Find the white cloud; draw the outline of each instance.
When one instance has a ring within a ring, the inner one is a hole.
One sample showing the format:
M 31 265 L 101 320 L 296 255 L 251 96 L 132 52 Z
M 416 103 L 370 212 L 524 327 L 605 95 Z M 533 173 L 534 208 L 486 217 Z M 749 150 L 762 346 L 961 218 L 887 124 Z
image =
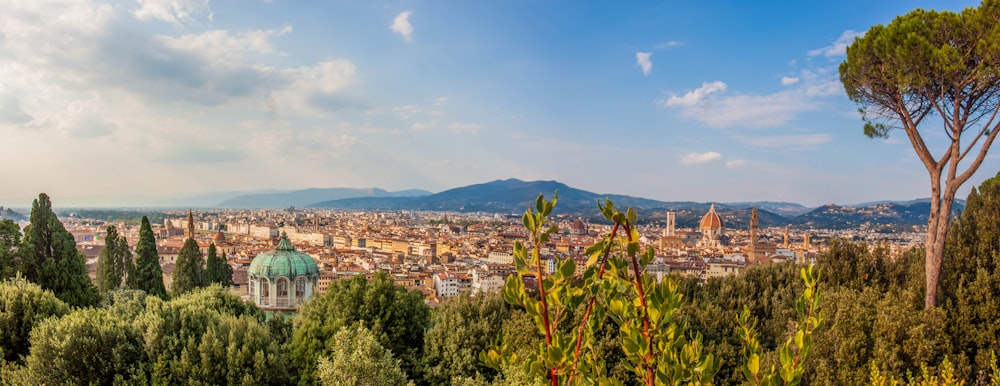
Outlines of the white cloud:
M 694 106 L 703 101 L 708 96 L 713 93 L 725 91 L 727 87 L 725 83 L 720 81 L 715 81 L 711 82 L 704 82 L 701 87 L 686 93 L 682 96 L 675 95 L 662 102 L 666 106 Z
M 659 49 L 676 47 L 679 46 L 683 45 L 683 42 L 671 40 L 672 41 L 667 41 L 656 45 L 655 48 Z
M 292 27 L 287 25 L 279 29 L 261 30 L 233 33 L 226 30 L 212 30 L 196 34 L 183 35 L 178 37 L 161 35 L 154 37 L 171 49 L 195 53 L 199 55 L 210 59 L 218 64 L 225 63 L 232 64 L 246 59 L 247 54 L 268 54 L 275 52 L 270 38 L 284 35 L 292 31 Z
M 686 155 L 681 158 L 680 162 L 685 165 L 700 164 L 721 160 L 722 156 L 719 152 L 709 151 L 711 152 L 699 153 L 691 153 Z
M 787 76 L 781 78 L 781 84 L 784 85 L 793 85 L 799 82 L 801 78 L 795 77 L 787 77 Z
M 846 55 L 846 47 L 853 42 L 855 38 L 865 35 L 864 32 L 860 32 L 852 30 L 845 30 L 837 40 L 831 44 L 825 47 L 808 51 L 807 55 L 811 57 L 816 56 L 834 57 Z
M 439 121 L 435 119 L 425 122 L 416 122 L 411 125 L 411 129 L 415 131 L 422 131 L 427 130 L 436 126 Z
M 476 134 L 482 129 L 482 125 L 473 123 L 460 123 L 456 122 L 448 125 L 448 128 L 453 132 L 457 134 Z
M 765 136 L 752 136 L 737 137 L 738 140 L 749 145 L 763 148 L 804 149 L 812 148 L 830 142 L 832 138 L 831 134 L 821 133 L 819 134 L 789 134 Z
M 413 27 L 409 21 L 409 17 L 412 12 L 410 11 L 406 11 L 400 13 L 394 18 L 390 28 L 393 32 L 397 33 L 404 37 L 405 41 L 412 41 Z
M 683 116 L 703 123 L 714 128 L 769 128 L 781 126 L 796 118 L 801 112 L 818 110 L 822 107 L 828 97 L 842 95 L 844 91 L 838 77 L 837 69 L 833 66 L 804 69 L 796 76 L 797 82 L 789 84 L 790 80 L 782 79 L 782 83 L 795 86 L 768 94 L 732 94 L 707 97 L 711 94 L 726 90 L 726 84 L 720 81 L 706 82 L 699 88 L 680 96 L 675 95 L 659 102 L 662 106 L 678 108 Z
M 278 71 L 289 85 L 288 89 L 305 91 L 315 93 L 332 94 L 343 90 L 354 81 L 354 77 L 357 67 L 352 62 L 342 59 L 324 61 L 311 66 L 283 69 Z M 264 68 L 269 72 L 274 69 Z
M 0 124 L 21 125 L 30 122 L 34 119 L 31 115 L 27 114 L 21 107 L 17 96 L 13 95 L 2 95 L 0 98 Z
M 652 52 L 637 52 L 636 55 L 637 64 L 641 69 L 644 75 L 647 76 L 649 75 L 652 69 L 653 64 L 651 58 Z
M 745 165 L 745 160 L 739 159 L 735 160 L 729 160 L 725 162 L 725 167 L 729 169 L 732 169 L 741 167 Z
M 194 22 L 196 16 L 207 14 L 208 20 L 212 20 L 214 16 L 207 0 L 137 0 L 141 7 L 131 12 L 138 20 L 159 20 L 168 22 L 176 25 Z

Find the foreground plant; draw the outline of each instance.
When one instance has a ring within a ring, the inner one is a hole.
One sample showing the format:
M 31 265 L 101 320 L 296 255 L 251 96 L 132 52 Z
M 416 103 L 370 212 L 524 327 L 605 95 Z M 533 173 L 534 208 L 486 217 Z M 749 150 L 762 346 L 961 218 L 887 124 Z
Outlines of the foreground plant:
M 544 377 L 553 386 L 563 384 L 621 384 L 621 380 L 607 377 L 603 361 L 594 354 L 593 337 L 608 315 L 619 325 L 620 344 L 629 362 L 628 366 L 645 385 L 686 383 L 711 384 L 719 365 L 710 354 L 704 353 L 698 335 L 689 340 L 685 333 L 685 325 L 678 314 L 681 298 L 676 283 L 668 279 L 658 283 L 643 270 L 654 259 L 652 248 L 640 255 L 639 236 L 634 227 L 637 217 L 634 210 L 620 211 L 608 200 L 598 205 L 604 217 L 614 223 L 610 233 L 588 249 L 589 260 L 581 280 L 572 280 L 577 267 L 571 258 L 559 261 L 551 275 L 544 270 L 540 247 L 559 229 L 545 222 L 558 200 L 547 201 L 540 195 L 536 201 L 535 210 L 525 211 L 523 222 L 529 233 L 530 249 L 517 242 L 514 249 L 514 259 L 518 275 L 509 277 L 504 290 L 504 298 L 508 303 L 523 307 L 534 319 L 545 341 L 538 351 L 523 359 L 526 372 Z M 493 349 L 481 354 L 481 361 L 498 370 L 520 361 L 501 340 Z M 579 325 L 567 332 L 556 327 L 586 301 L 584 313 Z M 525 287 L 525 278 L 534 278 L 538 286 L 538 298 L 534 297 Z
M 739 333 L 744 345 L 743 350 L 746 362 L 742 369 L 748 383 L 760 386 L 783 385 L 797 385 L 801 383 L 805 368 L 805 363 L 809 356 L 812 345 L 812 336 L 823 324 L 824 318 L 820 309 L 821 298 L 817 284 L 819 280 L 819 274 L 813 271 L 813 266 L 800 269 L 800 273 L 805 283 L 806 288 L 796 302 L 795 307 L 798 317 L 795 333 L 786 340 L 780 349 L 780 367 L 773 366 L 761 372 L 760 346 L 756 332 L 757 319 L 751 317 L 749 308 L 745 306 L 738 318 Z

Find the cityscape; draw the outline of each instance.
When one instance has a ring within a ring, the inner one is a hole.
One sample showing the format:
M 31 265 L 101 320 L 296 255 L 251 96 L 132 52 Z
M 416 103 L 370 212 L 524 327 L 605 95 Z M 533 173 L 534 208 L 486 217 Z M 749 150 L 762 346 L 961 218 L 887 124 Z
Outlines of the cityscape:
M 360 275 L 369 277 L 378 272 L 388 273 L 398 285 L 422 292 L 427 303 L 433 305 L 463 293 L 495 293 L 501 290 L 508 277 L 516 273 L 512 253 L 516 242 L 529 243 L 520 214 L 449 211 L 351 211 L 287 207 L 282 209 L 216 209 L 156 210 L 164 219 L 153 226 L 165 287 L 169 290 L 177 257 L 187 238 L 194 238 L 203 254 L 213 245 L 233 268 L 233 291 L 246 300 L 251 300 L 248 272 L 256 256 L 272 250 L 283 238 L 314 260 L 319 270 L 316 292 L 323 295 L 332 281 Z M 749 265 L 789 262 L 812 263 L 831 238 L 863 241 L 888 250 L 893 257 L 923 243 L 927 231 L 920 226 L 902 227 L 903 231 L 877 232 L 867 224 L 835 225 L 831 229 L 758 225 L 758 208 L 734 212 L 745 215 L 739 226 L 727 225 L 712 203 L 695 224 L 677 225 L 677 211 L 667 210 L 649 215 L 657 219 L 639 227 L 641 246 L 654 248 L 657 257 L 646 269 L 660 279 L 672 273 L 704 280 L 738 273 Z M 586 267 L 586 249 L 608 233 L 612 224 L 595 222 L 581 214 L 556 214 L 554 223 L 560 231 L 541 249 L 550 274 L 559 260 L 574 259 L 580 276 Z M 137 221 L 111 221 L 86 217 L 90 210 L 64 210 L 62 219 L 87 261 L 88 275 L 97 283 L 97 259 L 105 247 L 107 226 L 113 226 L 134 246 L 140 232 Z M 101 218 L 128 215 L 130 211 L 117 212 L 112 209 L 98 212 Z M 512 197 L 513 201 L 529 202 L 532 197 Z M 877 216 L 890 217 L 871 205 Z M 21 226 L 27 226 L 27 216 L 22 216 Z
M 569 385 L 832 385 L 919 386 L 1000 385 L 1000 157 L 992 146 L 1000 134 L 1000 0 L 785 2 L 424 1 L 0 0 L 0 272 L 0 386 L 53 385 L 550 386 Z

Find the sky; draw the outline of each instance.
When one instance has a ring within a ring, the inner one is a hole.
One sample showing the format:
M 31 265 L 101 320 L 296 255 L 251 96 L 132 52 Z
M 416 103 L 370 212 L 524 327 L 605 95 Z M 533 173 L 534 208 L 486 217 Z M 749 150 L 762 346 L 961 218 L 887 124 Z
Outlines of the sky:
M 875 24 L 886 24 L 915 8 L 957 10 L 978 4 L 972 1 L 856 0 L 834 1 L 460 1 L 122 0 L 0 0 L 0 206 L 26 207 L 39 192 L 49 193 L 55 206 L 132 206 L 212 192 L 335 187 L 442 190 L 499 179 L 556 180 L 580 189 L 672 201 L 789 201 L 811 206 L 929 197 L 929 177 L 901 131 L 884 140 L 865 138 L 857 108 L 846 96 L 836 72 L 847 44 Z M 1000 170 L 1000 149 L 995 149 L 959 196 Z M 931 126 L 924 129 L 932 150 L 943 149 L 942 130 Z

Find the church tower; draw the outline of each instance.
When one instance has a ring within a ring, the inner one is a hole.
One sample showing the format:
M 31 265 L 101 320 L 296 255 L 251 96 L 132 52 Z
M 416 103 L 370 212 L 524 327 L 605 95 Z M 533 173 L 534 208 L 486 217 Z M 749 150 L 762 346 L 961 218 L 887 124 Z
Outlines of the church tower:
M 195 228 L 194 224 L 193 215 L 191 210 L 189 210 L 189 212 L 187 220 L 187 226 L 185 234 L 186 238 L 189 238 L 194 239 L 195 232 Z
M 784 233 L 784 237 L 783 248 L 788 249 L 789 247 L 789 229 L 787 225 L 786 225 Z
M 674 211 L 668 211 L 666 214 L 666 225 L 663 236 L 676 236 L 676 230 L 675 232 L 676 222 L 675 218 L 676 214 Z
M 758 262 L 758 248 L 757 244 L 758 228 L 758 210 L 756 206 L 754 206 L 751 213 L 750 226 L 750 238 L 749 255 L 748 262 L 754 264 Z

